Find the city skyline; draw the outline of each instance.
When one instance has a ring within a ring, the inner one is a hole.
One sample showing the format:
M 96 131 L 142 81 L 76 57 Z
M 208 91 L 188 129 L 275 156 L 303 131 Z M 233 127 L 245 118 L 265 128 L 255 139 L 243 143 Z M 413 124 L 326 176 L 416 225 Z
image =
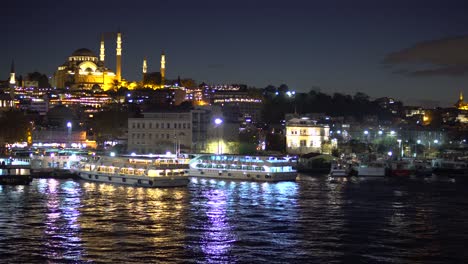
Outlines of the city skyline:
M 464 14 L 463 1 L 451 1 L 441 4 L 434 1 L 375 3 L 371 1 L 314 3 L 303 1 L 291 1 L 286 4 L 280 1 L 237 1 L 233 3 L 220 3 L 216 1 L 201 1 L 194 3 L 187 1 L 162 1 L 142 3 L 104 2 L 94 3 L 93 7 L 49 1 L 38 3 L 26 1 L 20 4 L 9 2 L 0 21 L 6 26 L 7 41 L 1 42 L 0 65 L 1 79 L 6 80 L 10 72 L 11 59 L 15 61 L 17 75 L 38 71 L 51 76 L 60 64 L 76 49 L 87 48 L 98 54 L 101 33 L 116 32 L 119 27 L 123 33 L 122 76 L 129 80 L 141 80 L 143 58 L 148 59 L 148 72 L 159 71 L 159 55 L 164 51 L 167 57 L 167 79 L 192 78 L 198 82 L 217 83 L 242 83 L 259 88 L 285 83 L 292 89 L 302 93 L 316 88 L 330 94 L 337 92 L 348 94 L 363 92 L 373 97 L 391 96 L 408 104 L 417 104 L 449 106 L 455 104 L 460 91 L 467 93 L 468 55 L 462 52 L 468 48 L 468 36 L 464 28 L 468 21 Z M 115 38 L 106 33 L 106 65 L 115 71 Z

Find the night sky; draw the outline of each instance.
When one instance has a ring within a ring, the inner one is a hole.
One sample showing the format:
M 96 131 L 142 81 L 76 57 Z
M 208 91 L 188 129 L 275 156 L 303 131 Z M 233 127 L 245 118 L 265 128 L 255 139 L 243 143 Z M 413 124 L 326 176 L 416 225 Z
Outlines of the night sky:
M 230 1 L 212 0 L 184 1 L 180 0 L 128 1 L 109 1 L 18 1 L 2 4 L 0 20 L 3 36 L 0 42 L 0 79 L 8 79 L 11 61 L 15 61 L 17 75 L 37 71 L 50 75 L 78 48 L 88 48 L 99 54 L 100 34 L 106 32 L 106 65 L 115 71 L 115 38 L 111 33 L 121 29 L 123 36 L 123 77 L 129 80 L 141 80 L 142 58 L 147 57 L 149 71 L 159 71 L 159 55 L 164 50 L 167 62 L 166 69 L 167 78 L 190 78 L 212 84 L 223 83 L 242 83 L 260 88 L 272 84 L 277 86 L 284 83 L 294 90 L 305 92 L 315 89 L 331 94 L 335 92 L 350 94 L 360 91 L 373 97 L 390 96 L 409 104 L 422 103 L 427 106 L 435 104 L 446 106 L 456 101 L 460 90 L 468 94 L 468 4 L 461 1 L 311 1 L 244 0 Z

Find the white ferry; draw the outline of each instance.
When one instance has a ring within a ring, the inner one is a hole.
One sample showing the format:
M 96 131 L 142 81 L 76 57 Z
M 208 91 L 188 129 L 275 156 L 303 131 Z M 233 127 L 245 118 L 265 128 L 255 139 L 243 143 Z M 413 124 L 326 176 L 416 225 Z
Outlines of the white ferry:
M 169 187 L 184 186 L 188 184 L 189 180 L 187 176 L 188 159 L 184 159 L 165 157 L 146 158 L 124 157 L 103 157 L 91 157 L 80 163 L 79 167 L 75 170 L 81 179 L 98 182 L 112 183 L 135 186 L 150 187 Z
M 189 176 L 240 180 L 261 181 L 294 181 L 297 176 L 297 171 L 293 169 L 292 162 L 283 157 L 252 156 L 226 155 L 207 154 L 196 157 L 189 162 Z

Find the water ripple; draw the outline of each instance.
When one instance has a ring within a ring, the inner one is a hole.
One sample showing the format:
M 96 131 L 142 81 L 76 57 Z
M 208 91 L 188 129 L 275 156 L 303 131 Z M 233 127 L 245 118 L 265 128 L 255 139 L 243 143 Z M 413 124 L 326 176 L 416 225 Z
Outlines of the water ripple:
M 433 263 L 464 262 L 468 257 L 464 246 L 468 240 L 468 202 L 465 197 L 467 181 L 379 180 L 330 181 L 325 177 L 312 177 L 302 174 L 297 182 L 265 183 L 197 179 L 193 178 L 187 188 L 147 189 L 67 180 L 37 179 L 29 186 L 0 186 L 0 253 L 3 263 L 246 263 L 258 262 L 279 263 L 352 263 L 357 262 L 376 263 Z

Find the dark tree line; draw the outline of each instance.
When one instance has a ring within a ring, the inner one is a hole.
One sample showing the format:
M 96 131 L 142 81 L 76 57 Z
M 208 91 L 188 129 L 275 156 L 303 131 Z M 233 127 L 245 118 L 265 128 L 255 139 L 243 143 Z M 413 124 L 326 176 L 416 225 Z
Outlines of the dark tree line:
M 275 90 L 270 86 L 264 89 L 265 102 L 262 111 L 262 115 L 266 123 L 278 123 L 285 118 L 285 113 L 296 113 L 300 114 L 311 113 L 324 113 L 331 116 L 351 116 L 359 120 L 368 115 L 376 115 L 381 119 L 389 119 L 393 116 L 390 111 L 381 107 L 378 102 L 370 100 L 369 96 L 363 93 L 359 92 L 352 96 L 339 93 L 335 93 L 331 95 L 312 90 L 307 93 L 295 93 L 297 94 L 288 93 L 287 87 L 281 86 Z

